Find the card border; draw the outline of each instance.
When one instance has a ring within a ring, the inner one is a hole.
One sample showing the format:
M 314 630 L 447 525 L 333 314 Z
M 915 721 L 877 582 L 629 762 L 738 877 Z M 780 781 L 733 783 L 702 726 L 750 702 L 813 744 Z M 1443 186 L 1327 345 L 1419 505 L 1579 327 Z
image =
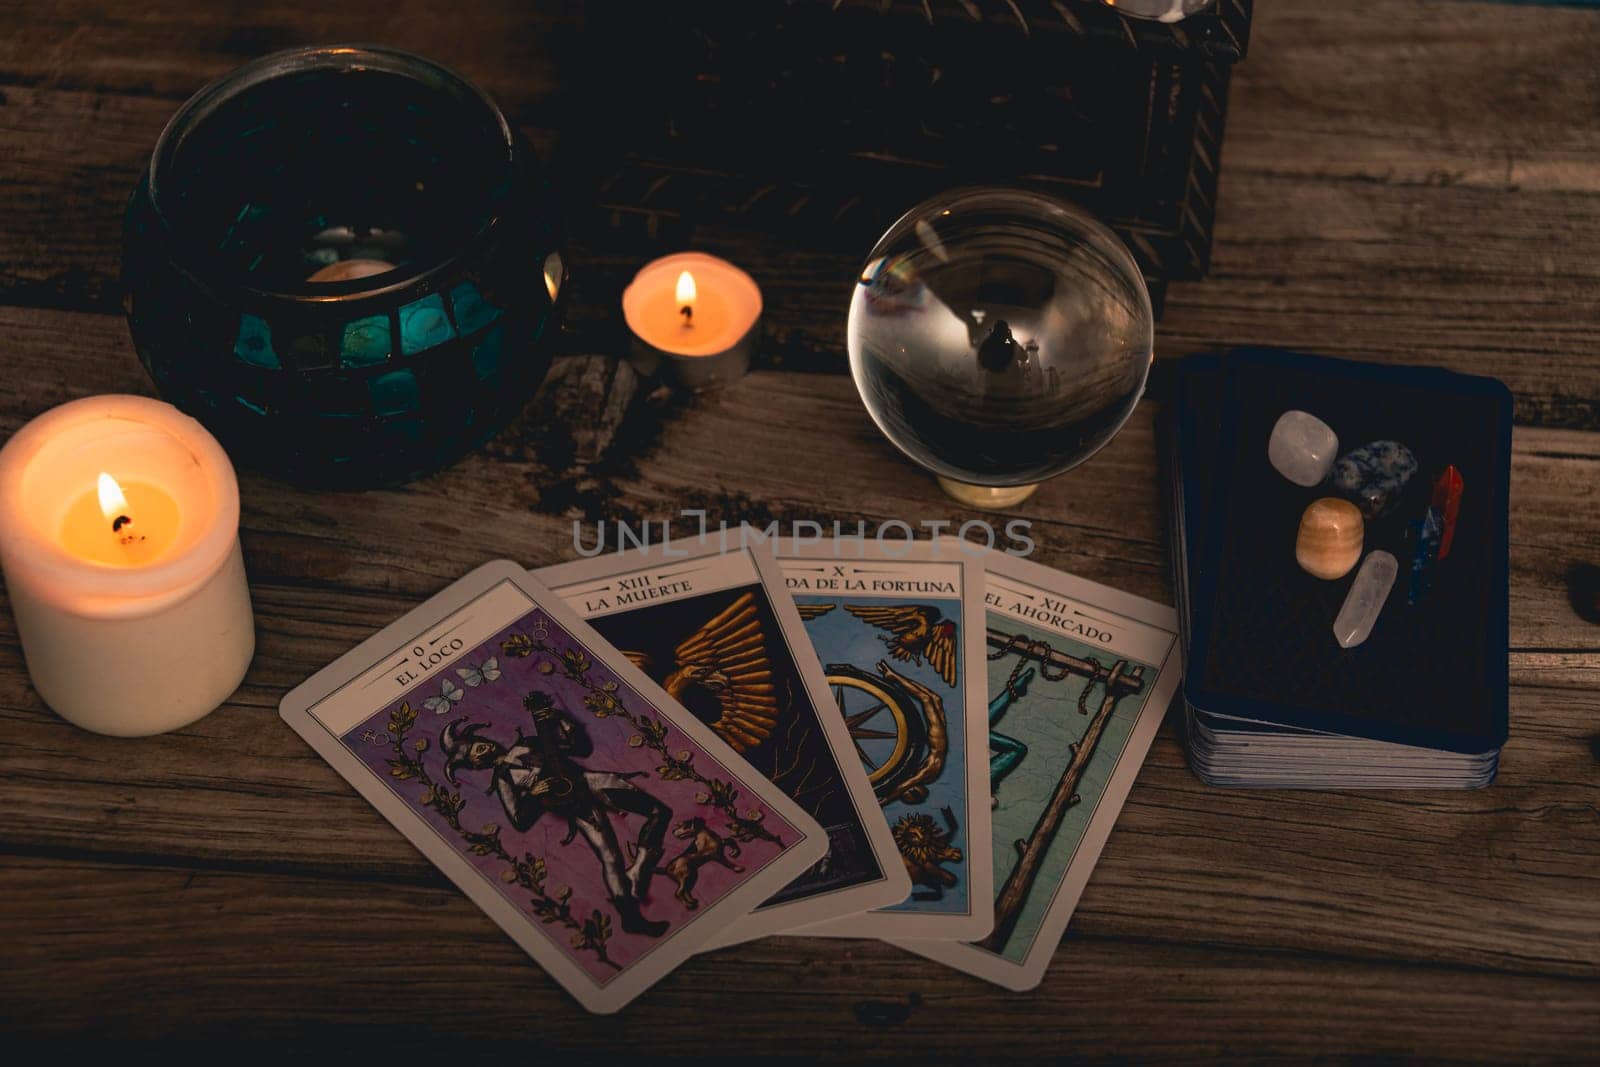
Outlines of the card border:
M 1023 960 L 1015 965 L 994 953 L 967 943 L 894 940 L 896 946 L 1015 991 L 1029 991 L 1042 982 L 1083 892 L 1177 690 L 1181 674 L 1181 655 L 1176 612 L 1170 607 L 1016 557 L 990 552 L 984 556 L 987 571 L 1043 590 L 1074 599 L 1169 633 L 1170 637 L 1150 693 L 1064 875 L 1053 890 L 1046 912 Z
M 804 936 L 799 928 L 899 901 L 910 894 L 910 880 L 864 769 L 856 755 L 843 720 L 824 713 L 833 703 L 823 672 L 782 576 L 772 542 L 733 544 L 726 549 L 708 539 L 693 538 L 644 548 L 604 552 L 597 556 L 544 567 L 533 574 L 551 589 L 647 568 L 653 564 L 681 563 L 710 556 L 748 553 L 809 698 L 818 710 L 817 719 L 882 876 L 860 884 L 754 910 L 722 931 L 704 947 L 708 951 L 780 933 Z
M 964 915 L 916 914 L 879 909 L 819 924 L 799 932 L 807 936 L 863 938 L 906 938 L 959 941 L 980 940 L 994 928 L 993 837 L 988 753 L 987 674 L 984 636 L 986 624 L 984 567 L 982 561 L 953 538 L 902 543 L 900 555 L 888 550 L 881 542 L 827 537 L 816 543 L 796 539 L 778 550 L 780 562 L 791 559 L 821 559 L 842 562 L 868 561 L 913 565 L 932 563 L 956 564 L 959 568 L 964 679 L 964 737 L 967 754 L 965 826 L 967 830 L 968 912 Z M 841 545 L 855 545 L 861 552 L 848 554 L 839 551 Z
M 444 843 L 422 815 L 396 794 L 309 710 L 339 688 L 386 660 L 441 617 L 459 610 L 501 583 L 510 582 L 569 634 L 596 652 L 611 645 L 521 566 L 509 560 L 496 560 L 478 567 L 359 644 L 291 690 L 280 701 L 280 715 L 319 755 L 490 919 L 587 1010 L 603 1014 L 614 1013 L 699 951 L 719 932 L 720 922 L 701 919 L 602 986 L 551 943 L 535 922 L 504 898 L 460 852 Z M 706 918 L 744 915 L 826 854 L 827 838 L 816 821 L 761 776 L 753 773 L 751 787 L 801 835 L 756 877 L 736 887 L 706 909 Z M 707 754 L 733 771 L 749 765 L 712 731 L 682 710 L 661 688 L 620 655 L 604 665 Z M 418 682 L 449 666 L 445 662 Z

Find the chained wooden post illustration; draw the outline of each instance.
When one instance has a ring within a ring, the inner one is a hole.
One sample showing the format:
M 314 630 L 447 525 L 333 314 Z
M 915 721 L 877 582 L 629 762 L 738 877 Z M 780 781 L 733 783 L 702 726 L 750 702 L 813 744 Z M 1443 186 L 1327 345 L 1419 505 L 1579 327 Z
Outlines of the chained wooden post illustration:
M 996 655 L 1015 652 L 1026 660 L 1036 660 L 1044 667 L 1085 677 L 1087 682 L 1078 704 L 1080 713 L 1087 714 L 1087 695 L 1096 682 L 1104 685 L 1106 691 L 1082 738 L 1070 745 L 1071 758 L 1028 838 L 1014 843 L 1019 857 L 996 898 L 994 928 L 990 935 L 976 944 L 992 952 L 1000 953 L 1012 935 L 1044 859 L 1069 809 L 1078 802 L 1077 785 L 1120 699 L 1126 695 L 1139 692 L 1144 686 L 1143 666 L 1129 666 L 1126 660 L 1118 660 L 1109 668 L 1090 658 L 1075 657 L 1049 648 L 1045 643 L 990 628 L 987 633 L 988 644 L 1001 650 Z

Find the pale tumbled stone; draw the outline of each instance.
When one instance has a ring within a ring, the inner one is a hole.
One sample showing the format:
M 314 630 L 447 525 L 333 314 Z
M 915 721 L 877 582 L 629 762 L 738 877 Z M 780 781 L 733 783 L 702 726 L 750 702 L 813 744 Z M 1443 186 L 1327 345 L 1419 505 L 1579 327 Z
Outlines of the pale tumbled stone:
M 1339 644 L 1346 648 L 1354 647 L 1366 641 L 1384 607 L 1398 572 L 1398 562 L 1388 551 L 1376 550 L 1369 554 L 1363 562 L 1355 577 L 1333 625 L 1333 631 Z
M 1268 458 L 1275 469 L 1292 482 L 1305 487 L 1317 485 L 1325 478 L 1338 453 L 1338 438 L 1332 429 L 1317 417 L 1301 410 L 1288 410 L 1279 417 L 1271 433 L 1268 446 Z

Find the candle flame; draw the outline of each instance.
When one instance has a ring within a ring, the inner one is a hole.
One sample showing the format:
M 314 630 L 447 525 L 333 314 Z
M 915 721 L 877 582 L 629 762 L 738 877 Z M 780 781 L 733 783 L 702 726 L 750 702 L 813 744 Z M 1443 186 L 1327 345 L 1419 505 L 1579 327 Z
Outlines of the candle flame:
M 543 266 L 543 275 L 547 291 L 553 303 L 557 299 L 564 277 L 564 268 L 562 258 L 558 252 L 552 252 L 545 258 Z
M 684 270 L 680 274 L 677 280 L 675 294 L 677 304 L 681 307 L 692 307 L 696 300 L 697 292 L 695 281 L 690 271 Z
M 117 481 L 109 473 L 101 472 L 98 477 L 97 490 L 100 507 L 107 520 L 113 522 L 125 514 L 128 504 L 122 489 Z

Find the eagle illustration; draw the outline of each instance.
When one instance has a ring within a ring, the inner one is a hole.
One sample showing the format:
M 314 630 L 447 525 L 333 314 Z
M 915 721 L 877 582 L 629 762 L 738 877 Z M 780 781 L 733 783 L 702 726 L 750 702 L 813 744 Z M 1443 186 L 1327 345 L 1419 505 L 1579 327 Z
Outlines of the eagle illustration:
M 718 712 L 706 722 L 717 734 L 739 753 L 759 746 L 770 737 L 778 722 L 778 700 L 767 655 L 767 645 L 753 593 L 745 592 L 675 648 L 673 668 L 660 681 L 667 694 L 679 700 L 696 687 L 714 697 Z M 648 657 L 638 651 L 623 653 L 639 667 L 648 671 Z
M 846 611 L 870 625 L 888 631 L 890 635 L 880 638 L 888 645 L 891 655 L 898 660 L 921 664 L 924 658 L 946 683 L 953 687 L 956 683 L 956 626 L 933 607 L 913 604 L 893 607 L 854 605 L 846 604 Z

